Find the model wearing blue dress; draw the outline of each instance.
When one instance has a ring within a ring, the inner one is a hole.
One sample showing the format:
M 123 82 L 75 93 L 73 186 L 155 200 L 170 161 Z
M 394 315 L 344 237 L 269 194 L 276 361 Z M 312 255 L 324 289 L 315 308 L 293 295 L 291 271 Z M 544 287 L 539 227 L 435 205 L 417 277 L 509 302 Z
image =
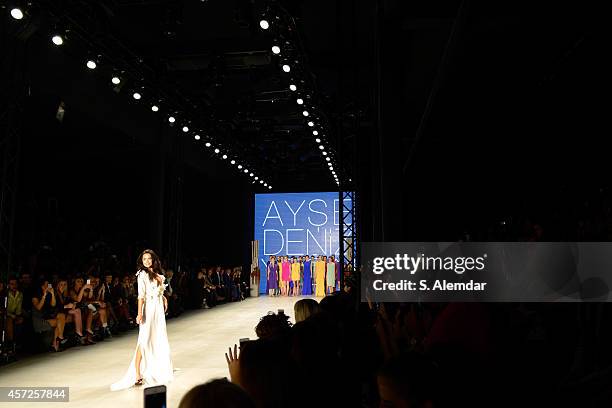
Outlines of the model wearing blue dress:
M 303 266 L 303 279 L 302 294 L 305 295 L 312 295 L 312 275 L 311 262 L 309 259 L 308 261 L 304 261 Z
M 276 262 L 268 261 L 267 266 L 267 289 L 268 291 L 277 289 L 278 275 L 278 265 Z

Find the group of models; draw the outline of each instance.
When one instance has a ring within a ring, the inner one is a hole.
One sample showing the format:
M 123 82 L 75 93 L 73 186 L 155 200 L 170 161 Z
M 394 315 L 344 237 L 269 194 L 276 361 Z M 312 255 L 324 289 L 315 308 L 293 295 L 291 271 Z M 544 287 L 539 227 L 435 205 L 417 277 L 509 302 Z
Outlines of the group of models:
M 278 256 L 271 256 L 266 265 L 267 293 L 271 296 L 288 296 L 307 295 L 324 296 L 327 294 L 333 293 L 339 281 L 341 271 L 338 263 L 333 256 L 328 257 L 320 255 L 317 258 L 307 255 L 298 257 Z

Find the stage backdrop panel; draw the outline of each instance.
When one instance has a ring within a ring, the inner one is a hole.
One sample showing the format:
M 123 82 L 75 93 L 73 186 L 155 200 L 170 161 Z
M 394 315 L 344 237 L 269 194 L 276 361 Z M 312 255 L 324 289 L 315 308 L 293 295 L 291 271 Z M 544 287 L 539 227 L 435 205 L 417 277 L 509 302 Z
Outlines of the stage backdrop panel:
M 339 253 L 339 236 L 341 221 L 341 211 L 338 192 L 317 192 L 315 193 L 290 193 L 256 194 L 255 201 L 255 216 L 254 239 L 259 241 L 259 247 L 258 256 L 261 270 L 260 293 L 266 293 L 266 264 L 270 255 L 283 256 L 324 255 L 328 256 L 333 255 L 338 259 Z M 346 205 L 350 208 L 352 203 L 347 201 Z

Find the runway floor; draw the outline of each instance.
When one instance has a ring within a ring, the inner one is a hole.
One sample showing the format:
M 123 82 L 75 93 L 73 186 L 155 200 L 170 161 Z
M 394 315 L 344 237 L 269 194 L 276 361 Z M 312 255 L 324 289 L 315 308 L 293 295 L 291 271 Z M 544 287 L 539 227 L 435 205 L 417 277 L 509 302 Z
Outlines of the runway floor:
M 69 387 L 69 402 L 25 404 L 40 407 L 48 406 L 69 407 L 143 407 L 143 387 L 111 392 L 108 387 L 123 376 L 132 357 L 137 339 L 137 329 L 90 346 L 77 346 L 60 353 L 50 353 L 32 356 L 0 368 L 0 387 Z M 224 354 L 230 345 L 237 344 L 240 338 L 256 338 L 254 329 L 260 318 L 268 312 L 283 309 L 293 323 L 293 304 L 302 297 L 265 297 L 247 298 L 245 301 L 221 305 L 211 309 L 190 311 L 175 319 L 168 320 L 167 327 L 173 362 L 176 369 L 174 381 L 167 385 L 167 407 L 177 407 L 182 396 L 195 385 L 203 383 L 211 379 L 229 376 Z M 0 406 L 10 406 L 1 401 Z

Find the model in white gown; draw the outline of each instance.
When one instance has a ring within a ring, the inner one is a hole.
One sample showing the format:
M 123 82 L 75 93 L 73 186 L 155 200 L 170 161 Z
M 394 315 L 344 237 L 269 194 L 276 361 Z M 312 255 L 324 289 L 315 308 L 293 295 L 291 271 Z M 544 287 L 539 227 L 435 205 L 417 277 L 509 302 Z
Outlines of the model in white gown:
M 144 299 L 144 312 L 143 321 L 139 327 L 138 339 L 135 352 L 127 371 L 121 380 L 111 385 L 111 390 L 114 391 L 128 388 L 134 385 L 137 380 L 135 363 L 136 352 L 140 346 L 141 356 L 140 373 L 143 380 L 143 385 L 154 385 L 165 384 L 173 379 L 173 367 L 167 335 L 163 297 L 165 276 L 159 274 L 162 284 L 158 284 L 158 279 L 150 280 L 146 271 L 142 270 L 137 273 L 138 291 L 138 299 Z

